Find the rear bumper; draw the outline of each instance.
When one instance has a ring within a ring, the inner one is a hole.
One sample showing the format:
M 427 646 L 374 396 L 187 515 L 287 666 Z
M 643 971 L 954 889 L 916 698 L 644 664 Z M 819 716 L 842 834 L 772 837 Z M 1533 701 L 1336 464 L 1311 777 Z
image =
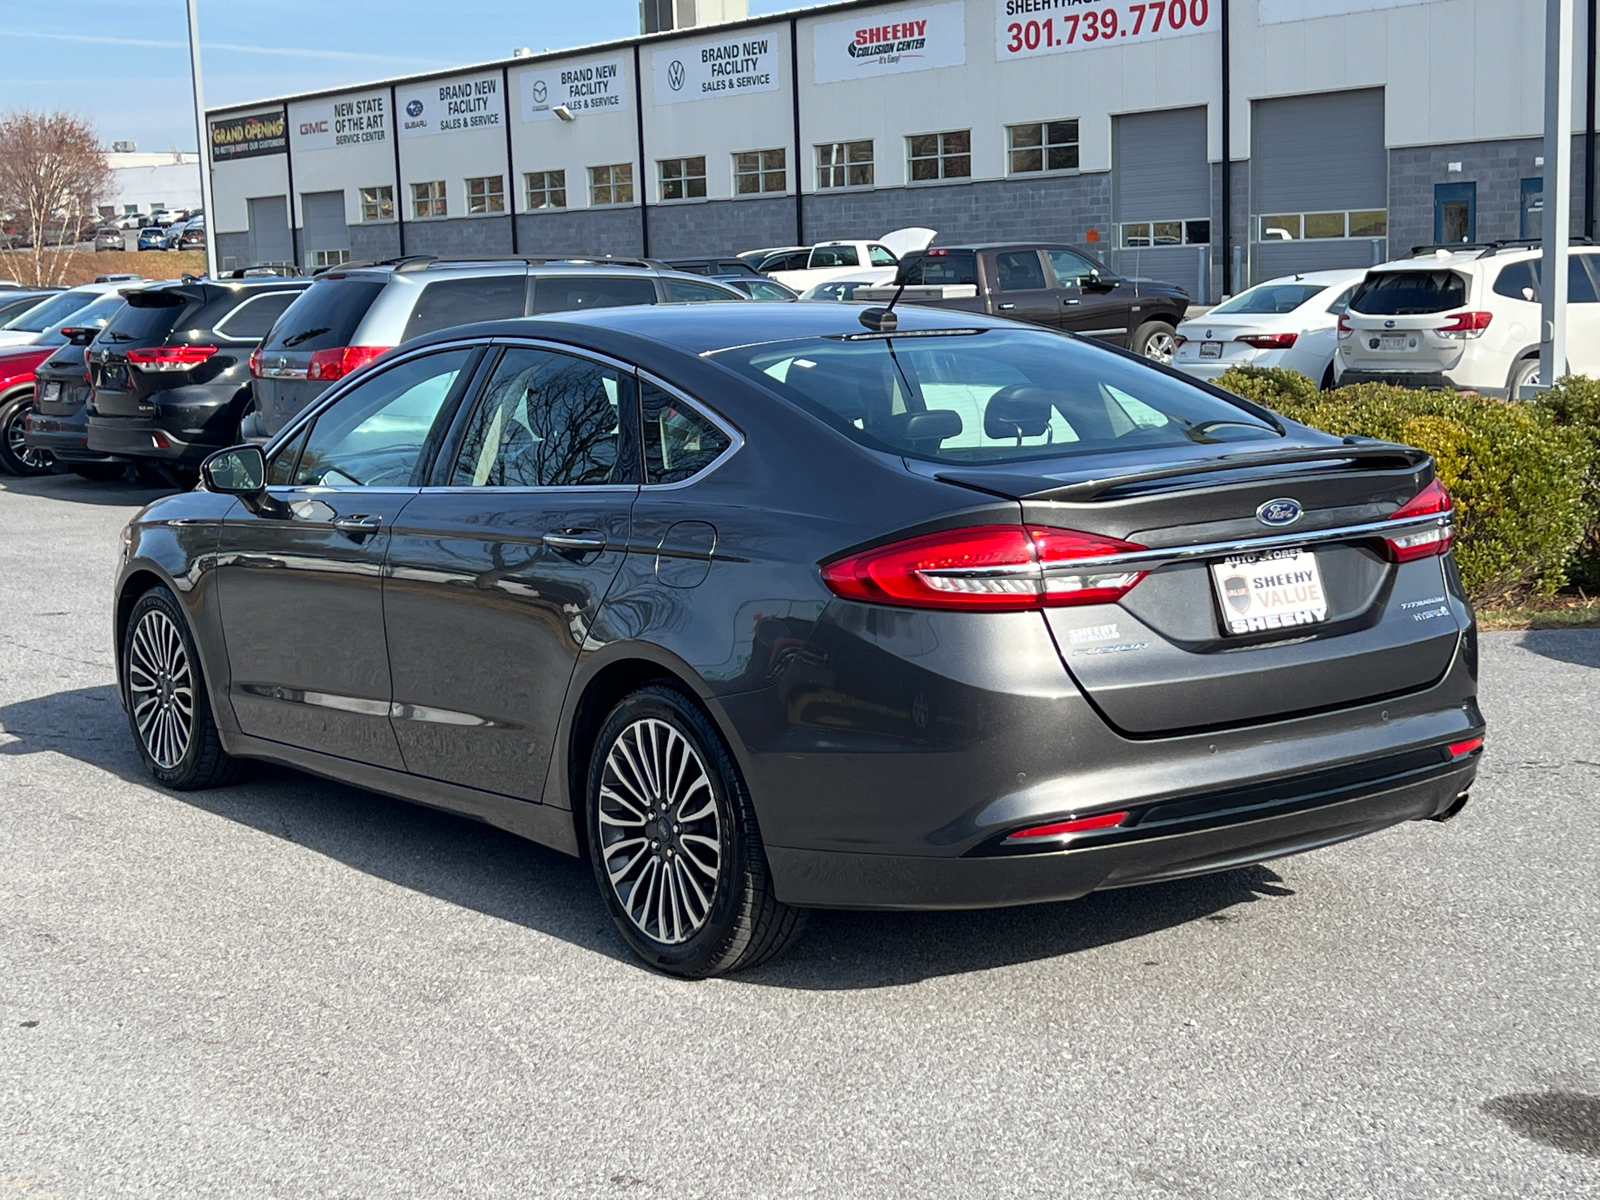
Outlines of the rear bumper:
M 171 433 L 158 418 L 119 418 L 89 417 L 87 421 L 88 449 L 99 454 L 136 459 L 141 458 L 196 466 L 219 446 L 206 442 L 196 444 Z
M 1411 388 L 1454 389 L 1456 385 L 1444 370 L 1422 371 L 1398 371 L 1347 369 L 1338 375 L 1338 385 L 1343 386 L 1365 383 L 1376 383 Z
M 1104 842 L 1044 853 L 937 858 L 766 847 L 778 894 L 783 901 L 797 906 L 915 910 L 1000 907 L 1074 899 L 1093 891 L 1150 883 L 1227 870 L 1302 852 L 1372 833 L 1402 822 L 1438 817 L 1466 792 L 1477 772 L 1475 756 L 1432 773 L 1355 788 L 1326 804 L 1290 796 L 1261 808 L 1262 815 L 1234 814 L 1237 819 L 1143 837 L 1114 833 Z
M 93 450 L 88 447 L 88 434 L 86 418 L 81 410 L 73 417 L 48 416 L 33 412 L 28 415 L 25 430 L 25 444 L 31 448 L 49 451 L 57 460 L 66 463 L 113 464 L 127 462 L 126 458 Z

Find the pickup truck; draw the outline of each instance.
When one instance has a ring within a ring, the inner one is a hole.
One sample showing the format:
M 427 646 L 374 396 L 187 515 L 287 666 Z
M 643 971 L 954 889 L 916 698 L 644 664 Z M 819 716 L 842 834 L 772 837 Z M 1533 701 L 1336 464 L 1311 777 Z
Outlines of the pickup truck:
M 853 301 L 881 304 L 892 299 L 901 284 L 905 285 L 899 302 L 973 311 L 1061 329 L 1104 340 L 1162 363 L 1170 363 L 1176 348 L 1175 329 L 1191 302 L 1184 289 L 1152 279 L 1120 277 L 1072 247 L 1039 243 L 936 247 L 904 258 L 893 283 L 854 291 Z

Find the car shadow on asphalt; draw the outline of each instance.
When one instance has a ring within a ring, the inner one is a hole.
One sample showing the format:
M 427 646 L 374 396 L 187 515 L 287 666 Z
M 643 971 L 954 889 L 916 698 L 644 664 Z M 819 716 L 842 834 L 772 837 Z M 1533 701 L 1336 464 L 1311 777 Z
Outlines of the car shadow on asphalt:
M 379 879 L 544 933 L 643 970 L 611 924 L 587 863 L 473 820 L 270 764 L 258 764 L 244 782 L 216 790 L 166 794 L 197 809 L 295 843 Z M 736 978 L 751 985 L 803 990 L 852 990 L 885 987 L 1065 956 L 1201 920 L 1226 921 L 1233 906 L 1293 894 L 1271 869 L 1259 865 L 1204 877 L 1091 895 L 1077 901 L 977 912 L 813 912 L 807 932 L 788 956 Z M 56 693 L 0 707 L 0 729 L 13 740 L 0 742 L 0 757 L 57 752 L 157 792 L 137 755 L 113 686 L 104 685 Z
M 141 507 L 180 490 L 174 487 L 150 486 L 133 480 L 131 475 L 112 481 L 90 481 L 69 473 L 26 477 L 0 476 L 0 489 L 22 495 L 37 496 L 63 502 L 105 506 Z
M 1524 633 L 1517 642 L 1518 646 L 1546 658 L 1592 668 L 1600 668 L 1600 630 L 1532 630 Z

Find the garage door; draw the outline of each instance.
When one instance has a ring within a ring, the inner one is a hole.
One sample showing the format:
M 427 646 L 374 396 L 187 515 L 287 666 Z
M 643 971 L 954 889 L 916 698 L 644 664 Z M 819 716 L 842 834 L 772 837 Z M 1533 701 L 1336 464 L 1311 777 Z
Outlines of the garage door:
M 1207 158 L 1207 109 L 1202 107 L 1115 116 L 1113 127 L 1113 207 L 1116 226 L 1116 269 L 1124 274 L 1149 276 L 1173 282 L 1200 298 L 1205 297 L 1211 225 L 1211 168 Z
M 1373 261 L 1373 240 L 1380 242 L 1378 253 L 1386 255 L 1388 165 L 1385 144 L 1384 95 L 1382 88 L 1266 99 L 1253 101 L 1251 150 L 1252 276 L 1257 280 L 1302 270 L 1365 266 Z
M 309 266 L 313 267 L 329 265 L 348 260 L 350 245 L 343 190 L 314 193 L 301 193 L 301 208 L 304 244 Z
M 251 264 L 270 263 L 293 263 L 295 258 L 288 220 L 287 200 L 285 196 L 252 198 L 247 201 L 249 228 L 249 256 Z

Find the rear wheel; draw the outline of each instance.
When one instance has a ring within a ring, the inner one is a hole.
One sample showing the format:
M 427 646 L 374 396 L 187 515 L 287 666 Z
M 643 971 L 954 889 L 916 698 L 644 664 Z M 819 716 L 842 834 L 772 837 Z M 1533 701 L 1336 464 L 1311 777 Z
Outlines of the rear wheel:
M 1147 321 L 1136 328 L 1130 347 L 1142 357 L 1167 365 L 1173 361 L 1177 344 L 1174 326 L 1161 321 Z
M 586 820 L 590 857 L 602 895 L 616 925 L 633 950 L 651 966 L 677 976 L 701 978 L 750 967 L 771 959 L 793 942 L 804 928 L 806 912 L 777 902 L 750 799 L 736 767 L 709 719 L 689 697 L 671 685 L 650 685 L 621 700 L 601 726 L 589 764 Z
M 1515 363 L 1508 380 L 1507 397 L 1512 400 L 1523 400 L 1530 399 L 1535 395 L 1531 387 L 1539 381 L 1539 360 L 1535 358 L 1527 358 Z
M 77 464 L 68 464 L 68 469 L 74 474 L 86 480 L 103 482 L 117 480 L 126 473 L 126 465 L 119 463 L 79 463 Z
M 0 404 L 0 468 L 20 476 L 36 476 L 50 473 L 54 467 L 54 458 L 49 452 L 28 447 L 25 441 L 25 422 L 32 400 L 31 395 L 24 395 Z
M 1323 374 L 1318 390 L 1325 391 L 1332 390 L 1336 384 L 1336 378 L 1333 365 L 1331 361 Z

